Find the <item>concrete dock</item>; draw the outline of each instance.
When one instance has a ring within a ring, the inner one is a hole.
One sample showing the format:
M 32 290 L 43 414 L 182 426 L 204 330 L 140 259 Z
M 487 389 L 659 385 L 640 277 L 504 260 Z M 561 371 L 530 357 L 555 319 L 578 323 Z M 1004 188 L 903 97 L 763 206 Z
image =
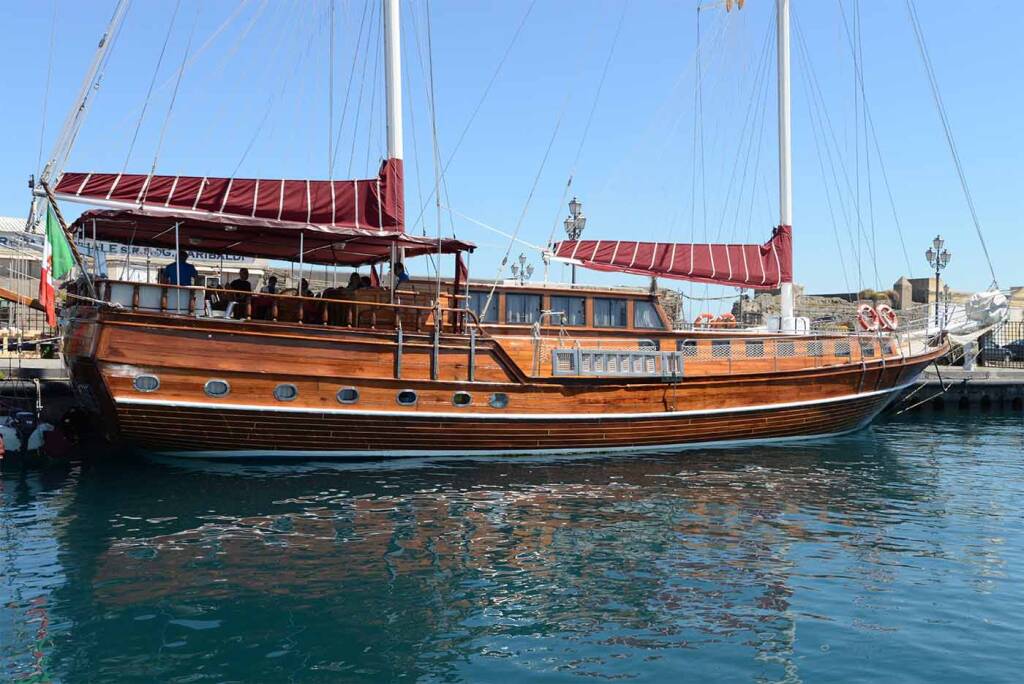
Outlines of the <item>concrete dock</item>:
M 1024 369 L 979 367 L 969 371 L 957 366 L 931 366 L 923 374 L 925 384 L 910 401 L 911 404 L 928 399 L 921 407 L 936 410 L 1001 410 L 1024 411 Z

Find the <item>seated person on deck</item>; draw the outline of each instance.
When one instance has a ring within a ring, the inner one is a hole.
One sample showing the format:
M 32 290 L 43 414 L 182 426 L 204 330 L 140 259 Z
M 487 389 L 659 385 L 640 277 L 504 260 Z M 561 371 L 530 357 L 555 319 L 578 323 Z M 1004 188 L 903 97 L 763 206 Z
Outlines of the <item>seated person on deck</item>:
M 245 314 L 245 303 L 249 300 L 252 290 L 252 286 L 248 279 L 249 275 L 247 268 L 242 267 L 239 272 L 239 277 L 230 282 L 227 289 L 240 293 L 232 296 L 232 301 L 237 302 L 233 314 L 235 318 L 242 318 Z

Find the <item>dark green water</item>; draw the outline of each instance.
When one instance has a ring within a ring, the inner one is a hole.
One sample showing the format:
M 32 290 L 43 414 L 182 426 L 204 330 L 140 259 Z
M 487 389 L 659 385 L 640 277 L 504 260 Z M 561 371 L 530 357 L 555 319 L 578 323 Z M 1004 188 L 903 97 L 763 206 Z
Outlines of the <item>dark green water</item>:
M 894 421 L 837 441 L 635 457 L 251 466 L 145 461 L 27 471 L 5 469 L 0 488 L 0 679 L 67 682 L 398 681 L 539 682 L 623 679 L 630 681 L 1020 681 L 1024 660 L 1024 428 L 1019 414 Z

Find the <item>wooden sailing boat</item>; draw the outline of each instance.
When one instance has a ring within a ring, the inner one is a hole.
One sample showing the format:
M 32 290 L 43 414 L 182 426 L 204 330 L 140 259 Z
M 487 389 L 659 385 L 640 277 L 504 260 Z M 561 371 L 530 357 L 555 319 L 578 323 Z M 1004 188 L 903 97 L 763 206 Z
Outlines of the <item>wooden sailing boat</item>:
M 676 331 L 652 292 L 606 288 L 511 284 L 496 287 L 491 308 L 474 305 L 490 293 L 470 287 L 460 273 L 442 289 L 416 281 L 318 298 L 266 293 L 240 299 L 233 318 L 207 308 L 212 289 L 100 279 L 78 282 L 63 313 L 64 356 L 74 381 L 112 434 L 148 449 L 197 457 L 321 457 L 546 453 L 641 450 L 738 441 L 811 438 L 862 428 L 948 348 L 943 335 L 895 328 L 858 333 L 816 333 L 794 313 L 792 282 L 788 0 L 778 0 L 780 221 L 766 245 L 706 245 L 605 241 L 568 241 L 551 246 L 554 257 L 605 270 L 781 290 L 783 311 L 771 330 Z M 435 252 L 458 255 L 474 246 L 454 240 L 429 240 L 404 233 L 398 0 L 384 0 L 388 156 L 375 179 L 318 181 L 85 173 L 62 173 L 53 188 L 41 185 L 48 198 L 107 207 L 84 213 L 68 230 L 95 239 L 332 265 L 373 264 Z

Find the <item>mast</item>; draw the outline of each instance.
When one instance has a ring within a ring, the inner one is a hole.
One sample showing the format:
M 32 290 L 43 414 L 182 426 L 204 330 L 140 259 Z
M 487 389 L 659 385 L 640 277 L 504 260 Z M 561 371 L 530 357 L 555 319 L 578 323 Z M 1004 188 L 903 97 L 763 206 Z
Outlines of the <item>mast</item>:
M 390 159 L 403 159 L 402 103 L 401 78 L 401 57 L 399 0 L 383 0 L 385 79 L 387 126 L 387 154 Z
M 44 186 L 62 175 L 63 169 L 91 103 L 91 96 L 98 88 L 108 54 L 130 6 L 130 0 L 119 0 L 105 32 L 101 37 L 78 94 L 65 120 L 39 178 L 39 184 Z M 43 191 L 36 191 L 28 221 L 27 228 L 31 229 L 39 216 L 38 205 L 44 195 Z
M 792 165 L 791 142 L 791 98 L 790 75 L 790 0 L 777 0 L 778 118 L 779 153 L 779 189 L 780 227 L 792 227 Z M 794 309 L 793 282 L 781 282 L 781 329 L 790 329 L 794 327 Z

